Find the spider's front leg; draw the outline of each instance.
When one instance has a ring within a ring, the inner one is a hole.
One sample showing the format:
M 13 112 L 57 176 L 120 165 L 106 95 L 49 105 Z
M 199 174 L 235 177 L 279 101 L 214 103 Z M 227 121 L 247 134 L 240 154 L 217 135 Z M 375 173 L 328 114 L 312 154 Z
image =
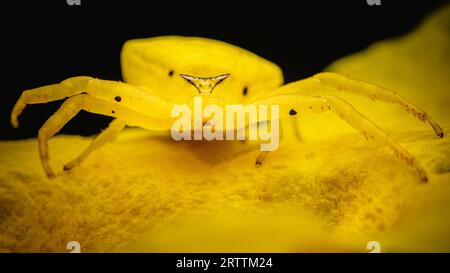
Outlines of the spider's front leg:
M 280 94 L 252 102 L 257 105 L 279 105 L 280 109 L 279 117 L 284 118 L 301 113 L 322 113 L 330 111 L 336 114 L 361 133 L 367 140 L 371 140 L 380 143 L 389 147 L 393 150 L 396 156 L 415 170 L 421 181 L 427 182 L 428 178 L 426 172 L 418 161 L 394 140 L 390 136 L 390 135 L 374 123 L 360 113 L 350 104 L 344 100 L 337 97 L 329 96 L 310 96 L 295 94 Z
M 82 109 L 90 112 L 109 116 L 117 118 L 109 127 L 98 136 L 84 152 L 74 160 L 65 165 L 66 170 L 76 166 L 90 153 L 114 137 L 126 124 L 141 127 L 152 130 L 167 130 L 173 122 L 170 116 L 172 105 L 150 94 L 148 90 L 119 82 L 101 80 L 88 77 L 74 77 L 57 84 L 41 87 L 23 92 L 13 109 L 11 116 L 11 122 L 14 127 L 18 126 L 18 117 L 27 104 L 43 103 L 68 97 L 57 112 L 49 118 L 38 132 L 39 153 L 44 170 L 48 177 L 53 177 L 55 173 L 49 163 L 48 148 L 47 141 L 54 135 L 72 118 Z
M 300 92 L 306 95 L 314 94 L 323 89 L 328 89 L 344 92 L 351 93 L 370 98 L 370 99 L 399 104 L 408 112 L 420 120 L 429 124 L 433 129 L 436 135 L 440 137 L 444 136 L 443 130 L 435 120 L 428 114 L 417 106 L 408 101 L 396 92 L 365 82 L 351 79 L 339 74 L 330 72 L 323 72 L 306 79 L 291 83 L 283 86 L 275 90 L 274 93 L 279 94 L 294 94 Z
M 86 157 L 94 151 L 98 149 L 108 142 L 114 139 L 122 130 L 126 125 L 126 121 L 119 119 L 114 119 L 109 125 L 109 126 L 98 135 L 97 135 L 91 143 L 78 157 L 64 165 L 64 170 L 68 171 L 69 170 L 82 163 Z

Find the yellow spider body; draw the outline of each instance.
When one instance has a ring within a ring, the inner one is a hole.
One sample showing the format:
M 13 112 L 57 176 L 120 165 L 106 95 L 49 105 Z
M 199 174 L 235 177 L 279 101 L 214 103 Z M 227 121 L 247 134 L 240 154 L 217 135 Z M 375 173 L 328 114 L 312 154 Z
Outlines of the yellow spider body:
M 115 118 L 108 128 L 96 137 L 90 146 L 75 159 L 64 166 L 65 171 L 71 169 L 82 162 L 89 154 L 113 138 L 127 125 L 137 126 L 152 130 L 169 131 L 175 119 L 171 117 L 171 111 L 176 104 L 190 104 L 194 97 L 201 96 L 205 105 L 216 103 L 222 106 L 232 104 L 255 105 L 278 105 L 280 110 L 279 119 L 294 116 L 300 113 L 321 113 L 331 111 L 343 119 L 361 133 L 367 139 L 390 147 L 398 157 L 414 169 L 421 181 L 427 181 L 427 175 L 420 163 L 378 126 L 358 112 L 352 105 L 340 98 L 331 96 L 317 96 L 317 92 L 323 89 L 330 89 L 358 94 L 372 99 L 399 104 L 416 117 L 430 125 L 438 136 L 444 136 L 441 127 L 424 111 L 401 97 L 398 93 L 367 83 L 350 79 L 336 73 L 320 73 L 309 78 L 284 85 L 282 71 L 278 66 L 244 49 L 222 42 L 203 38 L 170 36 L 127 41 L 122 49 L 121 60 L 123 77 L 126 83 L 96 79 L 86 76 L 69 78 L 60 83 L 24 91 L 11 112 L 11 122 L 14 127 L 18 126 L 18 117 L 27 104 L 43 103 L 68 98 L 57 112 L 49 118 L 39 131 L 38 137 L 40 158 L 46 173 L 49 177 L 56 175 L 49 163 L 47 140 L 55 134 L 75 115 L 81 110 L 110 116 Z M 261 164 L 265 152 L 257 158 L 256 164 Z M 218 86 L 228 74 L 232 75 Z M 181 79 L 178 75 L 182 75 L 185 80 Z M 191 84 L 195 85 L 197 89 L 192 88 Z
M 195 93 L 195 89 L 179 78 L 179 74 L 193 75 L 207 77 L 230 73 L 231 77 L 222 83 L 214 90 L 214 94 L 219 95 L 226 104 L 245 103 L 258 95 L 263 95 L 272 91 L 283 84 L 283 77 L 282 70 L 276 65 L 244 49 L 222 42 L 209 39 L 193 37 L 163 36 L 154 38 L 131 40 L 125 43 L 121 55 L 122 74 L 125 82 L 148 88 L 153 94 L 166 101 L 174 103 L 187 103 L 190 97 Z

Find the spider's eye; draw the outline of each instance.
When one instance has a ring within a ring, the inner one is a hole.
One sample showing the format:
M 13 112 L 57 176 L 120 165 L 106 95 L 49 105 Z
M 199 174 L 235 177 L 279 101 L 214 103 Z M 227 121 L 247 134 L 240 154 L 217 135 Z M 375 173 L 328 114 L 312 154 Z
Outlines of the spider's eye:
M 248 86 L 244 87 L 243 91 L 242 91 L 244 96 L 247 95 L 248 91 L 248 87 L 246 87 Z
M 174 71 L 172 70 L 170 70 L 168 74 L 169 77 L 172 77 L 174 75 Z

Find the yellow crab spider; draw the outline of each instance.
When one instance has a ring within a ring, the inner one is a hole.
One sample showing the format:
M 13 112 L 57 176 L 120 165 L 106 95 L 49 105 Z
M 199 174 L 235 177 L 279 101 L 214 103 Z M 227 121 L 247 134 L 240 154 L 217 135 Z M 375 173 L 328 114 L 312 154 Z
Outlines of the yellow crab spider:
M 355 93 L 372 99 L 399 104 L 416 117 L 430 125 L 439 137 L 443 137 L 443 130 L 430 116 L 395 92 L 364 82 L 353 80 L 335 73 L 320 73 L 305 79 L 284 85 L 282 71 L 278 66 L 244 49 L 219 41 L 194 37 L 165 36 L 155 38 L 131 40 L 125 43 L 121 53 L 121 61 L 123 77 L 126 83 L 98 79 L 86 76 L 72 77 L 59 83 L 24 91 L 16 103 L 11 114 L 12 127 L 18 127 L 18 117 L 28 104 L 44 103 L 67 98 L 57 112 L 50 117 L 40 129 L 38 135 L 39 154 L 44 170 L 48 177 L 56 175 L 49 163 L 47 141 L 81 110 L 114 117 L 108 128 L 98 135 L 88 147 L 76 158 L 65 165 L 63 169 L 68 170 L 79 164 L 92 152 L 100 147 L 119 133 L 126 125 L 143 127 L 150 130 L 169 131 L 174 120 L 171 116 L 171 110 L 175 104 L 187 104 L 196 96 L 201 96 L 204 104 L 279 105 L 279 115 L 280 119 L 299 113 L 320 113 L 331 111 L 347 122 L 368 139 L 378 142 L 391 148 L 397 156 L 415 170 L 422 181 L 427 181 L 427 174 L 418 161 L 403 148 L 382 129 L 357 111 L 353 106 L 341 98 L 330 96 L 317 96 L 313 94 L 323 88 L 330 88 L 338 91 Z M 265 153 L 261 153 L 256 162 L 260 165 Z M 185 80 L 175 76 L 181 74 Z M 213 75 L 221 75 L 216 77 L 204 78 Z M 223 81 L 229 74 L 233 76 Z

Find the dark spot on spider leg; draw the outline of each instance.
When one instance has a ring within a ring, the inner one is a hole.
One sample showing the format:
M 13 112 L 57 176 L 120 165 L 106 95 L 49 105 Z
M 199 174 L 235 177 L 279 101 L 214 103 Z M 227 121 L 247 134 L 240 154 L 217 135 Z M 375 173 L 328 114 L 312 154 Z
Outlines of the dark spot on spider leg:
M 243 92 L 244 97 L 246 94 L 247 96 L 248 91 L 248 87 L 244 87 Z
M 110 112 L 113 114 L 115 114 L 115 111 L 113 110 Z
M 170 78 L 171 77 L 174 75 L 174 71 L 172 70 L 170 70 L 168 74 Z
M 290 114 L 292 116 L 297 114 L 297 112 L 293 109 L 292 108 L 289 112 L 289 116 Z
M 113 99 L 117 102 L 120 102 L 121 101 L 121 97 L 120 96 L 117 96 Z

